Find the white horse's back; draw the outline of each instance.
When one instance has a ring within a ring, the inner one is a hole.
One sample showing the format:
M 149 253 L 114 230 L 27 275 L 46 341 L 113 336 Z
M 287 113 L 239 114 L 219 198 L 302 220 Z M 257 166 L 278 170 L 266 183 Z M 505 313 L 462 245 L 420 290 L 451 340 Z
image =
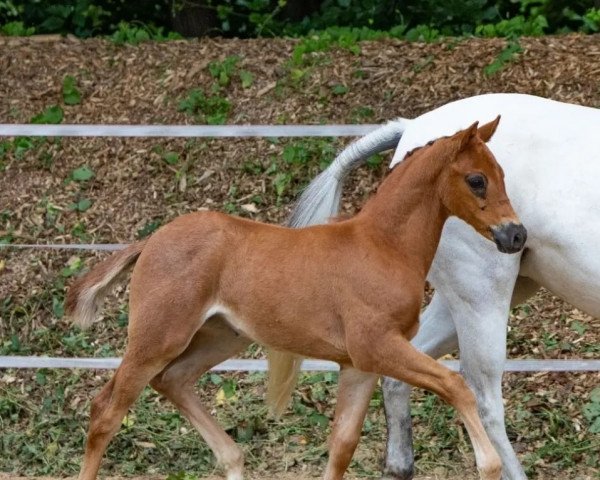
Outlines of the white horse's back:
M 450 134 L 476 120 L 486 122 L 501 113 L 502 118 L 496 134 L 488 145 L 505 171 L 507 191 L 518 214 L 529 231 L 528 248 L 521 265 L 521 274 L 530 278 L 592 315 L 600 317 L 600 259 L 598 243 L 600 238 L 600 110 L 553 101 L 534 96 L 515 94 L 491 94 L 456 101 L 420 116 L 408 124 L 396 151 L 392 164 L 402 159 L 407 152 L 435 138 Z M 462 241 L 470 241 L 471 235 L 464 231 L 464 235 L 453 235 L 451 248 L 461 248 Z

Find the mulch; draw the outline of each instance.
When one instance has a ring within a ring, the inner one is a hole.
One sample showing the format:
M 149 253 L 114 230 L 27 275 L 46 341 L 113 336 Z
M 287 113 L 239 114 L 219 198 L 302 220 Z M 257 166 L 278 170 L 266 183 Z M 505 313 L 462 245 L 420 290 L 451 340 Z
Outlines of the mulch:
M 195 87 L 210 92 L 215 81 L 207 66 L 234 54 L 240 57 L 238 68 L 251 72 L 255 80 L 245 89 L 237 77 L 219 91 L 232 105 L 227 124 L 382 122 L 398 116 L 413 117 L 449 101 L 486 92 L 521 92 L 600 108 L 600 35 L 570 35 L 520 39 L 522 53 L 495 75 L 486 76 L 484 70 L 507 45 L 504 39 L 445 40 L 430 44 L 387 40 L 362 43 L 359 55 L 342 49 L 311 54 L 303 65 L 289 65 L 296 40 L 239 40 L 209 39 L 142 44 L 138 46 L 118 45 L 102 39 L 79 40 L 70 38 L 22 39 L 0 38 L 0 123 L 25 123 L 51 105 L 61 105 L 66 123 L 192 124 L 195 118 L 177 110 L 179 102 Z M 152 221 L 163 223 L 183 213 L 200 209 L 221 209 L 261 221 L 282 222 L 288 214 L 295 190 L 278 197 L 275 184 L 276 174 L 266 173 L 293 141 L 260 139 L 166 139 L 66 138 L 43 141 L 39 147 L 19 156 L 13 152 L 0 159 L 0 236 L 11 233 L 15 242 L 129 242 Z M 510 357 L 562 358 L 597 357 L 598 351 L 584 347 L 600 344 L 600 323 L 543 290 L 524 310 L 514 311 L 509 336 Z M 25 324 L 18 316 L 0 319 L 0 336 L 6 339 L 17 332 L 26 343 L 37 328 L 69 329 L 65 321 L 54 317 L 48 304 L 35 303 L 74 255 L 66 252 L 0 252 L 0 302 L 10 296 L 14 305 L 31 305 Z M 521 392 L 552 391 L 553 402 L 568 404 L 573 395 L 585 395 L 600 383 L 600 375 L 541 374 L 525 377 L 507 374 L 506 385 Z M 374 191 L 386 169 L 387 156 L 379 167 L 365 169 L 353 175 L 344 198 L 344 211 L 352 213 Z M 72 107 L 63 103 L 62 88 L 65 75 L 75 76 L 83 100 Z M 99 343 L 107 341 L 120 351 L 124 341 L 120 332 L 109 326 L 99 332 Z M 69 181 L 73 170 L 85 164 L 94 171 L 94 178 L 85 184 Z M 314 158 L 311 166 L 293 172 L 304 175 L 295 186 L 309 180 L 320 168 Z M 72 209 L 71 204 L 85 198 L 93 203 L 84 213 Z M 164 152 L 177 152 L 180 162 L 173 166 L 164 161 Z M 583 424 L 580 411 L 572 410 L 573 421 Z M 60 345 L 42 353 L 63 354 Z M 114 314 L 122 297 L 108 304 Z M 84 261 L 102 254 L 81 254 Z M 333 144 L 338 150 L 345 142 L 337 139 Z M 337 85 L 344 85 L 348 91 L 341 95 Z M 575 325 L 586 325 L 585 332 Z

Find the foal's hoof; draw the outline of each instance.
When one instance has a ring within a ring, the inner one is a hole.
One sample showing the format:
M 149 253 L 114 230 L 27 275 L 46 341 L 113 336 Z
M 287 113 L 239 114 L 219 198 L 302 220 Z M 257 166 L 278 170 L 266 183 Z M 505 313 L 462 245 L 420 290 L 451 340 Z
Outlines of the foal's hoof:
M 479 469 L 480 479 L 483 480 L 501 480 L 502 472 L 502 464 L 498 460 L 498 463 L 493 463 L 487 467 Z
M 400 468 L 392 470 L 388 469 L 385 470 L 380 480 L 413 480 L 414 476 L 414 470 L 413 466 L 408 468 Z

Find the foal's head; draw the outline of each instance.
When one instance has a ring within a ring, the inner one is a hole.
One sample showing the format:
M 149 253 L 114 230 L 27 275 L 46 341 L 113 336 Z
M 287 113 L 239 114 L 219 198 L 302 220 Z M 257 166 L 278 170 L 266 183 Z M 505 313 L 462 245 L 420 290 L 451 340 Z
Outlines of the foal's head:
M 450 158 L 448 166 L 442 172 L 439 183 L 439 194 L 443 203 L 450 213 L 464 220 L 472 226 L 482 235 L 494 241 L 499 251 L 506 253 L 516 253 L 524 247 L 527 233 L 514 211 L 505 191 L 504 172 L 485 143 L 491 139 L 500 120 L 499 116 L 493 121 L 478 128 L 478 122 L 469 127 L 444 140 L 450 150 Z

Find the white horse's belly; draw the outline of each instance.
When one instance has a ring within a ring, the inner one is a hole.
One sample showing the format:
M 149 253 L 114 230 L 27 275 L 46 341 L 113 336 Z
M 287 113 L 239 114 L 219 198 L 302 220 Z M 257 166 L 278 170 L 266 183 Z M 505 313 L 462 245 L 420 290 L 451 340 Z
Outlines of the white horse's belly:
M 528 252 L 523 259 L 521 273 L 530 278 L 578 308 L 595 317 L 600 317 L 600 266 L 597 259 L 593 260 L 583 251 L 579 251 L 575 245 L 564 244 L 557 247 L 551 246 L 542 246 Z M 592 246 L 592 250 L 600 250 L 597 242 Z M 572 247 L 571 251 L 567 250 Z

